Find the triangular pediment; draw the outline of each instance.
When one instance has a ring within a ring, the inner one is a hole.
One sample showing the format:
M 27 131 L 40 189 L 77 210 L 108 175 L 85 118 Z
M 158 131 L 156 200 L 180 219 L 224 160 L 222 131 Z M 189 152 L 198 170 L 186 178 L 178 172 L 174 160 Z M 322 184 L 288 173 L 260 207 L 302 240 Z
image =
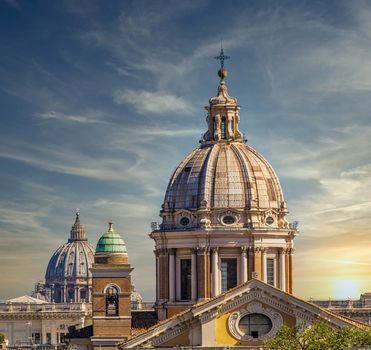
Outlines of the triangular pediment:
M 252 337 L 243 335 L 237 326 L 240 319 L 246 315 L 255 313 L 267 316 L 272 322 L 272 330 L 258 340 L 263 340 L 273 336 L 279 327 L 283 324 L 293 325 L 298 324 L 310 324 L 316 320 L 323 320 L 336 327 L 351 326 L 362 327 L 361 323 L 349 319 L 332 313 L 315 305 L 284 292 L 258 280 L 253 279 L 210 300 L 200 303 L 181 313 L 161 322 L 140 334 L 139 334 L 119 346 L 123 348 L 162 346 L 172 339 L 197 327 L 201 333 L 208 328 L 208 333 L 220 319 L 224 319 L 226 331 L 230 337 L 240 341 L 249 341 Z M 200 346 L 211 345 L 210 343 L 206 344 L 202 340 Z M 202 333 L 200 339 L 204 339 Z

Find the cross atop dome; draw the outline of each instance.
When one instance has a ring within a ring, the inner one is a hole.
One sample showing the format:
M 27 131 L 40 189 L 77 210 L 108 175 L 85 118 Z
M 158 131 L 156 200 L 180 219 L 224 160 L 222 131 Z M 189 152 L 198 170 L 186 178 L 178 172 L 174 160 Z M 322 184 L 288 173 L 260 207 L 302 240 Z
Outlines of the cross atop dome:
M 230 59 L 230 56 L 224 55 L 224 49 L 223 51 L 222 41 L 221 44 L 221 49 L 220 54 L 219 56 L 215 56 L 214 59 L 220 60 L 221 66 L 221 68 L 224 68 L 224 60 Z
M 224 61 L 231 58 L 230 57 L 230 56 L 225 55 L 224 52 L 222 44 L 222 41 L 221 44 L 221 48 L 219 56 L 214 56 L 214 59 L 216 59 L 220 61 L 221 67 L 219 71 L 218 70 L 218 75 L 221 79 L 221 83 L 224 83 L 224 78 L 227 77 L 228 73 L 226 69 L 224 67 Z

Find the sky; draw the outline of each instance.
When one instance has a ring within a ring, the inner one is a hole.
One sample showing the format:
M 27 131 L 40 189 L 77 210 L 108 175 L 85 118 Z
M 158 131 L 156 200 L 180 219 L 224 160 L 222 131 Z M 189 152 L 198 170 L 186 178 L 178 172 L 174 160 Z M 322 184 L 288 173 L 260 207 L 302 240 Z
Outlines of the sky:
M 148 237 L 151 221 L 157 221 L 168 180 L 177 165 L 195 147 L 206 128 L 204 107 L 217 92 L 219 63 L 212 58 L 219 53 L 221 39 L 226 54 L 232 57 L 226 63 L 229 75 L 226 81 L 231 96 L 237 97 L 241 108 L 240 130 L 245 133 L 248 143 L 267 158 L 279 176 L 292 221 L 299 221 L 300 234 L 295 238 L 295 294 L 302 298 L 357 298 L 361 292 L 371 292 L 371 147 L 371 1 L 210 1 L 204 0 L 160 1 L 74 1 L 0 0 L 0 299 L 4 300 L 30 292 L 35 282 L 43 279 L 48 261 L 54 251 L 67 240 L 78 207 L 90 241 L 94 246 L 111 219 L 126 242 L 136 288 L 146 300 L 154 300 L 155 283 L 153 241 Z

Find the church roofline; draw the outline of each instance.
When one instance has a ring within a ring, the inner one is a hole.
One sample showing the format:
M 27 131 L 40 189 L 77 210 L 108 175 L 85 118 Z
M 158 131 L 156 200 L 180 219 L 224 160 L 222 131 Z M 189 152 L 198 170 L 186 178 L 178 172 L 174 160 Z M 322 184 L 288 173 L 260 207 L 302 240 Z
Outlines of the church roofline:
M 127 341 L 119 344 L 124 348 L 136 347 L 152 338 L 157 336 L 183 322 L 188 321 L 195 317 L 199 317 L 215 308 L 219 307 L 223 304 L 231 301 L 256 288 L 261 290 L 270 291 L 274 295 L 287 302 L 290 302 L 296 306 L 310 312 L 316 316 L 321 316 L 331 322 L 335 323 L 339 326 L 344 326 L 346 325 L 369 330 L 371 326 L 365 324 L 361 322 L 350 319 L 344 316 L 339 315 L 296 297 L 293 295 L 283 291 L 256 279 L 252 279 L 211 299 L 197 303 L 188 309 L 160 322 L 146 330 L 140 333 L 138 333 Z

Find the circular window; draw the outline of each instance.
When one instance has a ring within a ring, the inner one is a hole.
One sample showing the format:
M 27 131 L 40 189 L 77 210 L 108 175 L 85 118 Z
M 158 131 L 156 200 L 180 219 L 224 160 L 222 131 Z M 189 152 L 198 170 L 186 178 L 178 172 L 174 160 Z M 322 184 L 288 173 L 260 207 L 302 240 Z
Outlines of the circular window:
M 180 224 L 184 226 L 187 226 L 189 223 L 190 222 L 189 218 L 185 217 L 184 217 L 180 219 Z
M 271 225 L 275 222 L 274 221 L 273 217 L 269 216 L 266 218 L 266 224 Z
M 238 326 L 241 332 L 256 339 L 270 332 L 272 328 L 272 322 L 269 317 L 265 315 L 256 313 L 252 313 L 245 316 L 241 319 Z
M 234 224 L 236 220 L 235 217 L 231 216 L 232 215 L 228 215 L 223 217 L 222 221 L 224 224 L 229 225 Z

